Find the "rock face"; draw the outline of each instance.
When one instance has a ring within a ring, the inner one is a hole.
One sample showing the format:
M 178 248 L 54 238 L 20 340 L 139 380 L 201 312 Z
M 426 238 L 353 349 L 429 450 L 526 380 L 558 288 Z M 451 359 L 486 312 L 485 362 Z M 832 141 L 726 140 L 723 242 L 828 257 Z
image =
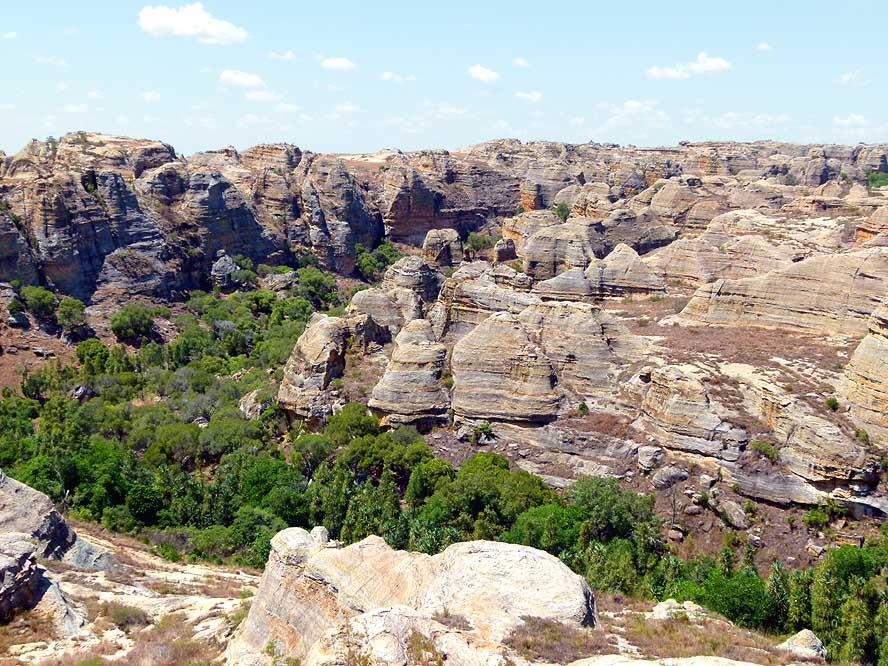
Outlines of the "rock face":
M 431 303 L 437 298 L 443 276 L 433 267 L 418 257 L 410 256 L 401 259 L 387 269 L 380 286 L 362 290 L 355 294 L 349 306 L 349 313 L 361 313 L 369 316 L 378 324 L 388 329 L 392 336 L 396 336 L 405 323 L 424 316 Z
M 458 233 L 455 229 L 432 229 L 427 234 L 422 246 L 424 260 L 430 264 L 444 267 L 459 264 L 463 259 L 463 246 Z
M 888 286 L 888 248 L 875 248 L 853 252 L 813 257 L 758 277 L 735 280 L 719 280 L 700 288 L 677 318 L 678 322 L 728 325 L 750 325 L 829 334 L 866 335 L 868 318 L 881 302 Z
M 425 319 L 415 319 L 407 324 L 395 338 L 393 351 L 384 375 L 373 389 L 368 405 L 371 409 L 383 413 L 382 422 L 386 424 L 408 424 L 427 425 L 445 420 L 450 403 L 448 391 L 442 384 L 442 372 L 447 356 L 447 348 L 435 340 L 431 324 Z
M 805 659 L 826 659 L 826 650 L 821 640 L 811 631 L 807 629 L 803 629 L 776 647 L 789 652 L 798 657 Z
M 509 312 L 500 312 L 492 315 L 462 339 L 454 347 L 451 365 L 454 379 L 452 408 L 457 416 L 470 419 L 499 419 L 513 421 L 538 422 L 550 421 L 557 415 L 561 400 L 561 393 L 557 390 L 555 369 L 541 347 L 532 340 L 528 331 L 519 318 Z
M 233 665 L 272 664 L 265 647 L 272 642 L 276 653 L 301 660 L 306 666 L 339 663 L 348 653 L 364 655 L 379 664 L 404 664 L 407 643 L 413 633 L 425 638 L 448 662 L 464 664 L 498 663 L 509 651 L 500 644 L 525 615 L 556 620 L 575 626 L 594 626 L 597 622 L 593 597 L 585 581 L 552 556 L 528 547 L 485 541 L 459 543 L 434 556 L 393 550 L 381 539 L 373 536 L 346 548 L 329 540 L 323 527 L 307 532 L 299 528 L 289 528 L 274 537 L 269 561 L 248 616 L 229 645 L 226 663 Z M 463 618 L 468 628 L 458 631 L 441 623 L 446 616 Z
M 34 541 L 30 540 L 30 535 L 13 532 L 2 532 L 0 536 L 0 622 L 4 623 L 10 620 L 17 610 L 32 608 L 40 598 L 43 591 L 43 574 L 37 563 Z
M 852 418 L 868 431 L 872 442 L 882 450 L 888 447 L 888 307 L 882 306 L 874 312 L 869 322 L 869 332 L 856 349 L 844 371 L 844 376 L 840 388 L 842 398 L 850 405 Z
M 13 533 L 24 534 L 39 546 L 38 556 L 59 559 L 65 555 L 75 542 L 77 536 L 69 528 L 48 497 L 32 488 L 13 479 L 0 471 L 0 533 Z

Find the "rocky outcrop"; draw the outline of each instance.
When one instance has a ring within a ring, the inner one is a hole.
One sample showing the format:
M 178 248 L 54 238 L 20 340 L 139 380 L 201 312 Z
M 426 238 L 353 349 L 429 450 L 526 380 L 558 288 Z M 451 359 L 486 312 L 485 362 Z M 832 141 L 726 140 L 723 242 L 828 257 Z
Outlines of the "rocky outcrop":
M 379 327 L 368 315 L 357 315 L 346 317 L 336 317 L 315 313 L 309 321 L 304 332 L 299 338 L 284 369 L 284 375 L 278 393 L 278 404 L 286 411 L 295 417 L 315 422 L 323 421 L 341 401 L 336 393 L 328 390 L 332 380 L 341 377 L 345 367 L 345 357 L 347 346 L 350 342 L 357 348 L 366 347 L 369 343 L 386 338 Z
M 636 424 L 639 429 L 652 435 L 657 442 L 670 449 L 730 461 L 738 460 L 747 441 L 746 432 L 730 423 L 727 411 L 719 402 L 712 399 L 702 380 L 703 376 L 697 368 L 689 365 L 668 365 L 660 368 L 643 370 L 639 376 L 646 389 L 640 408 L 641 413 Z
M 396 336 L 405 323 L 424 316 L 430 305 L 437 297 L 443 277 L 437 270 L 418 257 L 410 256 L 401 259 L 387 269 L 380 286 L 359 291 L 353 297 L 348 309 L 349 313 L 356 313 L 368 315 L 378 324 L 388 329 L 392 336 Z
M 840 387 L 841 398 L 849 405 L 852 419 L 866 430 L 873 444 L 881 450 L 888 448 L 888 307 L 882 305 L 873 314 L 869 322 L 869 333 L 858 345 L 844 370 L 844 375 Z
M 737 280 L 718 280 L 699 289 L 675 320 L 679 323 L 695 324 L 748 325 L 830 334 L 865 335 L 869 317 L 881 302 L 888 287 L 888 248 L 875 248 L 840 254 L 816 256 L 761 276 Z
M 61 559 L 75 543 L 76 535 L 68 526 L 62 517 L 55 509 L 50 499 L 45 495 L 26 485 L 19 482 L 0 471 L 0 533 L 13 533 L 24 534 L 39 546 L 38 555 L 42 557 Z
M 540 346 L 532 340 L 530 334 L 519 318 L 508 312 L 500 312 L 490 316 L 454 345 L 451 365 L 454 381 L 452 408 L 457 417 L 469 419 L 492 419 L 525 422 L 544 422 L 552 420 L 557 415 L 562 397 L 556 386 L 557 379 L 554 367 Z
M 556 620 L 577 627 L 597 624 L 594 600 L 586 582 L 552 555 L 524 546 L 484 541 L 457 543 L 436 556 L 393 550 L 376 536 L 346 547 L 328 540 L 326 530 L 290 528 L 274 536 L 268 564 L 248 615 L 229 645 L 226 662 L 232 666 L 273 663 L 268 652 L 299 660 L 307 666 L 340 663 L 348 654 L 361 655 L 377 664 L 404 664 L 411 635 L 420 637 L 448 662 L 464 664 L 499 663 L 511 653 L 501 642 L 527 616 Z M 443 624 L 447 617 L 458 618 L 466 625 L 458 629 Z
M 808 629 L 803 629 L 778 645 L 778 649 L 786 651 L 799 658 L 812 660 L 825 659 L 827 655 L 826 650 L 822 642 L 813 632 Z
M 423 258 L 428 264 L 444 267 L 459 264 L 463 259 L 463 245 L 457 231 L 453 229 L 432 229 L 427 233 L 422 246 Z
M 529 305 L 539 304 L 542 300 L 535 294 L 530 293 L 531 280 L 528 276 L 504 265 L 494 268 L 487 262 L 480 261 L 464 264 L 444 282 L 437 301 L 428 313 L 438 339 L 450 342 L 457 341 L 492 314 L 503 311 L 517 314 Z
M 368 405 L 372 410 L 382 413 L 382 423 L 387 424 L 412 424 L 424 426 L 445 420 L 450 403 L 448 391 L 442 384 L 442 372 L 447 356 L 447 348 L 436 341 L 430 322 L 423 319 L 415 319 L 407 324 L 395 338 L 392 353 L 383 376 L 373 389 Z
M 44 586 L 43 570 L 37 564 L 36 544 L 30 539 L 30 535 L 5 531 L 0 534 L 0 623 L 6 623 L 20 610 L 32 608 L 40 599 Z
M 528 237 L 519 255 L 524 259 L 524 271 L 534 279 L 543 280 L 551 278 L 566 270 L 573 268 L 585 269 L 596 257 L 604 255 L 606 250 L 601 222 L 590 218 L 569 218 L 565 223 L 543 227 Z

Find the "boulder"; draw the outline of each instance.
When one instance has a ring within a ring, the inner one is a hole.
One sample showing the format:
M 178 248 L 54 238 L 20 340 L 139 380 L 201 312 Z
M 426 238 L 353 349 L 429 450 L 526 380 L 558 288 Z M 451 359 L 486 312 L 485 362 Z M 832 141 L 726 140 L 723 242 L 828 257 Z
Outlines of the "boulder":
M 521 255 L 524 261 L 524 270 L 528 275 L 537 280 L 549 279 L 568 269 L 575 268 L 585 269 L 596 257 L 605 255 L 604 230 L 600 222 L 590 218 L 578 217 L 569 219 L 564 223 L 545 227 L 537 231 L 526 240 Z
M 493 262 L 505 262 L 515 260 L 517 256 L 514 240 L 507 238 L 501 238 L 495 243 L 493 250 Z
M 728 525 L 736 530 L 745 530 L 749 528 L 749 523 L 747 515 L 743 508 L 736 502 L 731 500 L 718 501 L 717 508 L 724 517 Z
M 661 465 L 664 459 L 664 451 L 661 447 L 648 445 L 639 447 L 637 455 L 637 463 L 639 468 L 645 471 L 652 471 Z
M 217 251 L 217 259 L 213 264 L 210 273 L 211 280 L 216 287 L 227 288 L 233 285 L 233 275 L 238 269 L 233 259 L 223 250 Z
M 654 473 L 652 480 L 654 488 L 661 490 L 668 489 L 677 484 L 687 480 L 689 476 L 688 472 L 681 468 L 674 466 L 667 466 L 661 468 Z
M 459 264 L 463 259 L 463 245 L 458 232 L 454 229 L 433 229 L 428 231 L 422 245 L 422 257 L 429 264 L 444 267 Z
M 0 535 L 0 623 L 7 623 L 17 611 L 32 608 L 41 598 L 44 586 L 43 570 L 37 564 L 37 546 L 29 534 L 3 531 Z
M 406 424 L 427 425 L 445 420 L 450 403 L 448 391 L 442 384 L 442 372 L 447 356 L 447 348 L 435 340 L 431 324 L 425 319 L 415 319 L 407 324 L 395 339 L 392 354 L 383 376 L 373 389 L 368 405 L 373 410 L 382 413 L 382 423 L 387 424 Z
M 795 656 L 804 659 L 811 659 L 815 660 L 827 658 L 826 650 L 821 640 L 809 629 L 803 629 L 778 645 L 777 648 L 789 652 Z
M 312 666 L 332 663 L 349 653 L 370 654 L 380 664 L 403 664 L 406 645 L 413 633 L 421 637 L 449 662 L 471 664 L 497 663 L 507 650 L 500 644 L 526 615 L 554 620 L 577 627 L 597 625 L 594 600 L 586 582 L 551 555 L 525 546 L 485 541 L 457 543 L 435 556 L 392 550 L 381 538 L 372 536 L 348 547 L 327 540 L 326 531 L 289 528 L 273 538 L 269 561 L 247 617 L 229 644 L 226 656 L 229 665 L 269 664 L 267 645 L 273 645 L 273 652 Z M 459 632 L 441 624 L 448 615 L 467 623 Z

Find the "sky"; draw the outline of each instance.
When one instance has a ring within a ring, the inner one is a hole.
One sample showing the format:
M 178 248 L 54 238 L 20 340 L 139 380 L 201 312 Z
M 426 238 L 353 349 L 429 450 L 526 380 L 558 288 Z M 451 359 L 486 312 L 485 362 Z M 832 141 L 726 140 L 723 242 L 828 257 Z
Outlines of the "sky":
M 14 154 L 30 140 L 82 130 L 165 140 L 183 154 L 229 146 L 241 149 L 258 143 L 286 141 L 317 152 L 366 152 L 384 149 L 458 148 L 495 138 L 672 146 L 681 140 L 776 140 L 847 143 L 888 141 L 887 2 L 797 0 L 577 2 L 454 0 L 435 2 L 207 0 L 203 2 L 106 0 L 4 2 L 0 15 L 0 150 Z

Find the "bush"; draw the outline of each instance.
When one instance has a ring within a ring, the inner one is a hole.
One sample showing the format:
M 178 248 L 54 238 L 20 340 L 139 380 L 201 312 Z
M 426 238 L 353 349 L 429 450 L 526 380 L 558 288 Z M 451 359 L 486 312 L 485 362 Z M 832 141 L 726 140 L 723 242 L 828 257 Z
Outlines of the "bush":
M 831 411 L 836 412 L 839 408 L 839 402 L 835 396 L 830 396 L 825 400 L 825 404 L 827 408 Z
M 360 277 L 368 282 L 374 282 L 380 278 L 384 270 L 403 256 L 388 239 L 371 251 L 359 243 L 356 248 L 356 270 Z
M 571 209 L 566 203 L 562 202 L 554 206 L 553 209 L 556 214 L 562 221 L 566 221 L 570 215 Z
M 85 304 L 77 298 L 65 297 L 59 302 L 56 314 L 56 321 L 66 330 L 71 331 L 79 328 L 85 325 L 86 321 L 85 310 Z
M 124 306 L 110 317 L 111 329 L 119 340 L 128 340 L 133 341 L 148 337 L 154 332 L 154 313 L 152 308 L 140 303 L 132 303 Z
M 769 460 L 772 464 L 777 462 L 779 453 L 776 447 L 772 444 L 764 440 L 753 440 L 750 446 L 752 451 Z
M 47 289 L 37 286 L 26 286 L 22 288 L 21 293 L 25 305 L 32 314 L 39 319 L 46 320 L 52 320 L 55 314 L 57 306 L 57 300 L 55 295 Z
M 867 175 L 867 184 L 870 189 L 875 189 L 888 186 L 888 173 L 878 172 L 872 172 Z
M 322 309 L 330 308 L 339 304 L 339 297 L 336 282 L 333 276 L 314 267 L 309 266 L 297 269 L 298 281 L 294 291 L 296 297 L 303 298 L 312 304 L 315 308 Z
M 123 631 L 127 631 L 131 628 L 145 626 L 151 623 L 150 617 L 143 610 L 115 602 L 107 602 L 102 607 L 102 614 L 106 616 L 110 621 Z
M 830 521 L 830 515 L 824 506 L 819 506 L 811 509 L 806 512 L 803 518 L 803 522 L 809 527 L 821 529 L 827 526 Z
M 474 232 L 468 233 L 468 236 L 465 245 L 466 248 L 476 252 L 493 247 L 499 239 L 499 237 Z

